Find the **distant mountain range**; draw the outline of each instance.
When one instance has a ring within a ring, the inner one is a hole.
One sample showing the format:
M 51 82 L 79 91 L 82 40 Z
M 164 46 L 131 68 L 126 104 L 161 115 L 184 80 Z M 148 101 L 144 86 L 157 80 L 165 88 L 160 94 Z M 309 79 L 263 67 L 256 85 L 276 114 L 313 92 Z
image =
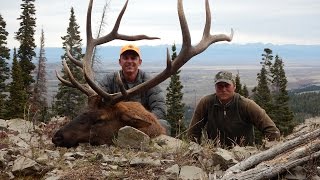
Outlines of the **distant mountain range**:
M 197 65 L 236 65 L 259 64 L 264 48 L 268 48 L 272 50 L 274 55 L 279 55 L 284 60 L 285 64 L 311 65 L 320 64 L 320 45 L 280 45 L 256 43 L 248 44 L 217 43 L 212 45 L 204 52 L 196 56 L 189 62 L 186 64 Z M 142 58 L 145 63 L 158 62 L 161 64 L 165 64 L 166 58 L 166 50 L 168 47 L 171 53 L 171 45 L 159 45 L 157 46 L 141 46 Z M 100 46 L 98 49 L 98 58 L 105 63 L 109 61 L 116 61 L 119 57 L 120 46 Z M 62 48 L 51 48 L 45 48 L 47 59 L 49 63 L 60 62 L 60 57 L 64 53 Z M 180 50 L 181 46 L 177 44 L 177 53 Z

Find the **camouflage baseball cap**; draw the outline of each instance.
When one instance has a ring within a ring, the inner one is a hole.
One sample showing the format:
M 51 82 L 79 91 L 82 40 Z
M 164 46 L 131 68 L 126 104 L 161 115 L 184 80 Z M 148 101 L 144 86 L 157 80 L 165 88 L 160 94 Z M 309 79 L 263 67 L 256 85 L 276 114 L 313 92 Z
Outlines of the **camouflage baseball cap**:
M 218 72 L 215 76 L 214 80 L 215 84 L 219 83 L 220 82 L 224 82 L 230 84 L 234 84 L 235 82 L 234 76 L 233 76 L 231 72 L 225 71 L 222 71 Z

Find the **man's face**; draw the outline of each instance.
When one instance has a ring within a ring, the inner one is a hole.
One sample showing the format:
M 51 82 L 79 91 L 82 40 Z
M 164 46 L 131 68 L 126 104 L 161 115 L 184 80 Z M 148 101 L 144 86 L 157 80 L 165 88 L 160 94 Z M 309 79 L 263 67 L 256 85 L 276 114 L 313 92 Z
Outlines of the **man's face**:
M 129 50 L 121 54 L 119 61 L 120 66 L 122 67 L 123 73 L 128 74 L 134 73 L 138 72 L 138 69 L 142 62 L 142 61 L 137 53 L 133 51 Z
M 216 94 L 220 100 L 221 102 L 225 101 L 225 102 L 230 100 L 234 95 L 235 91 L 235 87 L 234 84 L 229 84 L 225 82 L 220 82 L 215 85 L 216 93 Z

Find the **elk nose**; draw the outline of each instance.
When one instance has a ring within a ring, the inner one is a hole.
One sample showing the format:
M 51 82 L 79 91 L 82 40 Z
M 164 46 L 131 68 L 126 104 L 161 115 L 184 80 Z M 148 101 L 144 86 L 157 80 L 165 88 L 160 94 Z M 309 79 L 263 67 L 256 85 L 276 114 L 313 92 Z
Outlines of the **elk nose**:
M 62 143 L 64 138 L 62 133 L 59 131 L 57 132 L 56 132 L 52 139 L 52 142 L 56 145 L 58 145 Z

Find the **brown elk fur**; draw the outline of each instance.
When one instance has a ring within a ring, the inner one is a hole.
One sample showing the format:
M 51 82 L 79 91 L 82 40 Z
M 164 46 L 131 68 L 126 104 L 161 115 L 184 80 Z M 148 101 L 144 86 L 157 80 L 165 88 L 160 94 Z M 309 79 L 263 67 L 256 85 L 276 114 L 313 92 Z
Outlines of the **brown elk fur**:
M 122 115 L 122 119 L 125 121 L 132 123 L 137 123 L 139 127 L 138 129 L 145 133 L 151 137 L 155 137 L 160 135 L 161 134 L 166 134 L 165 128 L 161 126 L 155 115 L 146 110 L 140 103 L 134 102 L 120 102 L 115 105 Z
M 137 128 L 151 137 L 155 137 L 161 134 L 166 134 L 164 128 L 160 124 L 155 116 L 150 112 L 145 109 L 140 103 L 136 102 L 119 102 L 119 103 L 98 108 L 96 107 L 91 107 L 87 112 L 80 115 L 74 119 L 69 123 L 56 132 L 52 140 L 55 145 L 59 146 L 68 147 L 72 147 L 76 146 L 80 143 L 89 143 L 93 145 L 113 144 L 113 140 L 117 135 L 118 130 L 122 127 L 127 126 L 131 126 Z M 96 105 L 99 103 L 95 103 Z

